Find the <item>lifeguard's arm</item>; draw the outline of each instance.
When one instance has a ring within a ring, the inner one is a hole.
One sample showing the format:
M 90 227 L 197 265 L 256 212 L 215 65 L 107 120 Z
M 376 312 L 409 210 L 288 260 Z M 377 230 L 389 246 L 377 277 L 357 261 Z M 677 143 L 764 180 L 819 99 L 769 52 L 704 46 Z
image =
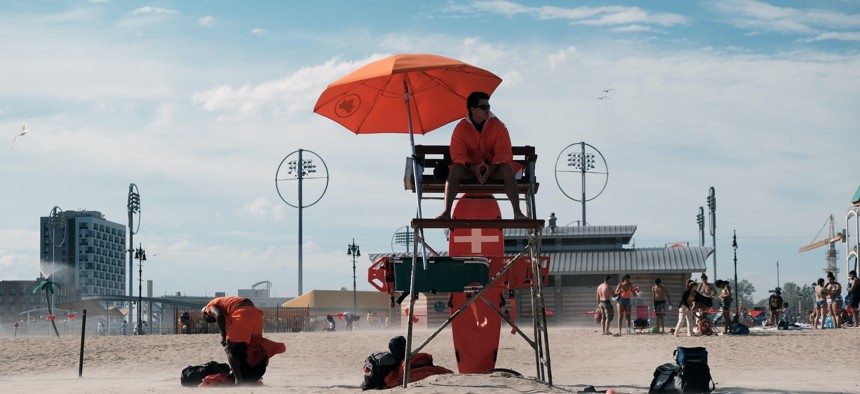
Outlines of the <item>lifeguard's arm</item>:
M 465 134 L 466 130 L 462 127 L 462 123 L 458 123 L 453 132 L 452 135 L 449 148 L 452 162 L 456 164 L 460 164 L 466 166 L 469 170 L 469 164 L 478 164 L 476 163 L 470 163 L 470 158 L 468 154 L 467 145 L 465 138 Z
M 497 118 L 494 119 L 498 121 L 500 129 L 494 142 L 493 151 L 493 158 L 491 164 L 509 163 L 513 160 L 512 145 L 509 133 L 505 125 Z
M 218 326 L 221 336 L 222 340 L 221 341 L 222 345 L 224 345 L 226 340 L 227 331 L 226 330 L 226 318 L 223 311 L 218 307 L 213 305 L 209 308 L 208 313 L 214 317 Z

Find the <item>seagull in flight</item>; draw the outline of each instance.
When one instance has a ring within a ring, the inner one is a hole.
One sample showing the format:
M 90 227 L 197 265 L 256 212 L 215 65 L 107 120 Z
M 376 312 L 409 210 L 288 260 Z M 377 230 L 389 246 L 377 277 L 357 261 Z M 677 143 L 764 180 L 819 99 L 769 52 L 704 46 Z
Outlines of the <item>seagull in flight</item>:
M 614 89 L 610 88 L 608 89 L 604 89 L 602 92 L 605 94 L 609 93 L 610 91 L 614 91 Z
M 601 97 L 597 97 L 596 99 L 601 100 L 609 99 L 611 97 L 607 96 L 599 96 Z
M 28 128 L 27 125 L 28 121 L 29 123 L 29 119 L 23 123 L 20 133 L 14 137 L 10 150 L 14 150 L 14 145 L 17 139 L 18 138 L 27 134 L 30 130 L 29 126 Z

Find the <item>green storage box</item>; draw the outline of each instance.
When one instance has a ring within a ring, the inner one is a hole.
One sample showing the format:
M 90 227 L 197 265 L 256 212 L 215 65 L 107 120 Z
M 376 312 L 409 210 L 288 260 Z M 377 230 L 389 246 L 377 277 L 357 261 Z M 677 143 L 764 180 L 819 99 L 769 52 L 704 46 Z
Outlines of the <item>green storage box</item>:
M 489 279 L 489 263 L 486 258 L 476 257 L 429 257 L 428 269 L 424 270 L 423 261 L 420 257 L 416 263 L 416 270 L 415 287 L 418 292 L 463 292 L 467 286 L 486 285 Z M 410 287 L 412 257 L 402 257 L 394 259 L 395 284 L 395 291 L 408 292 Z

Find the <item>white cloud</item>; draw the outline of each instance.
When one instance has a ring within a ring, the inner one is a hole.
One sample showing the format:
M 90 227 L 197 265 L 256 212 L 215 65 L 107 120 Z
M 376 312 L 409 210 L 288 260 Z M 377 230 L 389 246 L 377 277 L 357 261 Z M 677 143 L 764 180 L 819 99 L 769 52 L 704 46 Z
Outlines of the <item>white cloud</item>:
M 202 26 L 204 26 L 208 27 L 213 25 L 214 23 L 215 18 L 209 15 L 208 15 L 201 17 L 198 19 L 198 23 Z
M 830 32 L 818 34 L 812 38 L 801 40 L 803 42 L 813 42 L 830 40 L 843 41 L 860 41 L 860 32 Z
M 129 12 L 120 20 L 119 25 L 128 28 L 137 28 L 165 22 L 175 15 L 179 14 L 178 10 L 169 8 L 146 6 L 135 9 Z
M 304 67 L 282 79 L 254 84 L 245 84 L 240 87 L 234 87 L 228 83 L 194 94 L 192 100 L 194 104 L 209 112 L 219 112 L 226 115 L 241 116 L 257 116 L 263 111 L 292 114 L 304 111 L 310 111 L 317 98 L 327 84 L 354 70 L 358 64 L 364 64 L 378 59 L 379 55 L 373 55 L 369 58 L 357 61 L 339 61 L 335 59 L 330 60 L 321 65 Z
M 762 30 L 771 32 L 818 35 L 823 31 L 860 28 L 860 15 L 843 13 L 827 10 L 811 8 L 802 9 L 776 6 L 756 0 L 728 0 L 710 3 L 712 7 L 726 15 L 729 23 L 737 27 L 755 30 Z
M 263 28 L 253 28 L 252 30 L 251 28 L 251 33 L 256 36 L 261 37 L 267 34 L 268 32 L 268 30 Z
M 610 29 L 610 31 L 615 32 L 623 33 L 634 32 L 652 32 L 656 30 L 649 26 L 642 25 L 636 24 L 624 26 Z
M 547 56 L 547 59 L 551 69 L 555 69 L 557 65 L 567 62 L 568 55 L 572 55 L 576 53 L 576 48 L 571 46 L 560 50 Z
M 178 14 L 179 12 L 178 10 L 160 7 L 144 6 L 145 7 L 140 7 L 130 12 L 130 14 L 134 16 L 145 15 L 163 15 Z
M 241 216 L 245 216 L 263 220 L 282 221 L 285 216 L 284 204 L 277 202 L 273 202 L 265 197 L 257 197 L 256 199 L 243 205 L 238 211 Z
M 688 24 L 688 19 L 684 16 L 679 14 L 658 12 L 651 12 L 638 7 L 607 6 L 601 7 L 582 7 L 570 8 L 546 6 L 536 7 L 530 7 L 508 1 L 478 1 L 471 4 L 476 11 L 495 13 L 508 16 L 525 15 L 540 20 L 568 20 L 572 23 L 584 25 L 603 26 L 613 26 L 631 24 L 647 24 L 667 27 Z M 463 8 L 449 10 L 462 12 Z

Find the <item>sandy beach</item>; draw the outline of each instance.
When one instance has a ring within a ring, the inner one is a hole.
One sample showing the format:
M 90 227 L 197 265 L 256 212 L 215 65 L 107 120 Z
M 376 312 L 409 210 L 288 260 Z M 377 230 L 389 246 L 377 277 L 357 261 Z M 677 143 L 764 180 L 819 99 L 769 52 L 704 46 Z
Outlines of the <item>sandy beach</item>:
M 518 378 L 502 375 L 449 375 L 435 376 L 409 386 L 408 392 L 425 393 L 576 392 L 592 384 L 598 390 L 614 389 L 618 393 L 646 393 L 655 368 L 662 363 L 671 362 L 673 350 L 678 346 L 705 346 L 709 352 L 709 363 L 718 393 L 857 393 L 860 389 L 850 365 L 853 358 L 849 347 L 857 335 L 854 329 L 815 331 L 811 330 L 783 331 L 756 329 L 746 336 L 676 337 L 666 334 L 636 334 L 617 337 L 599 335 L 595 327 L 550 327 L 553 388 L 533 381 L 536 371 L 533 354 L 525 341 L 503 329 L 497 366 L 521 372 L 525 377 Z M 83 376 L 78 378 L 79 337 L 25 337 L 0 339 L 6 357 L 0 360 L 0 385 L 3 393 L 61 392 L 78 393 L 154 393 L 196 390 L 180 387 L 179 374 L 185 366 L 214 360 L 225 362 L 217 334 L 204 335 L 118 336 L 87 337 Z M 269 338 L 287 343 L 287 353 L 272 359 L 263 386 L 229 389 L 238 392 L 279 392 L 311 393 L 360 391 L 363 361 L 372 352 L 385 350 L 391 337 L 405 333 L 398 330 L 267 334 Z M 423 350 L 433 355 L 435 363 L 456 371 L 450 330 L 445 330 Z M 419 330 L 414 337 L 420 342 L 431 334 L 430 330 Z M 835 356 L 834 349 L 844 349 L 844 357 Z

